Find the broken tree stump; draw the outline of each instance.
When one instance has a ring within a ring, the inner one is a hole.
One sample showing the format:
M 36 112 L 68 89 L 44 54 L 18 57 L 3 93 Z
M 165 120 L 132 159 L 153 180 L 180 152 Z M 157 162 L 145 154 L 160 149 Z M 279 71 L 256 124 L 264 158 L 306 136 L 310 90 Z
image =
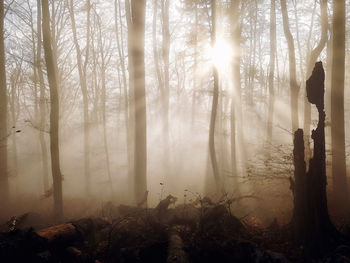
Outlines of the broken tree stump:
M 306 85 L 307 97 L 310 103 L 315 104 L 318 110 L 319 120 L 316 130 L 312 130 L 312 138 L 314 142 L 314 153 L 309 162 L 309 169 L 306 173 L 306 168 L 304 158 L 304 147 L 303 132 L 300 128 L 295 132 L 294 141 L 294 163 L 295 169 L 294 176 L 295 184 L 293 193 L 294 195 L 294 209 L 293 222 L 295 229 L 296 239 L 305 246 L 308 251 L 312 253 L 327 250 L 333 239 L 337 236 L 337 232 L 329 217 L 328 211 L 326 187 L 327 183 L 326 175 L 325 150 L 325 136 L 324 85 L 325 73 L 321 62 L 317 62 L 313 70 L 311 77 L 307 80 Z

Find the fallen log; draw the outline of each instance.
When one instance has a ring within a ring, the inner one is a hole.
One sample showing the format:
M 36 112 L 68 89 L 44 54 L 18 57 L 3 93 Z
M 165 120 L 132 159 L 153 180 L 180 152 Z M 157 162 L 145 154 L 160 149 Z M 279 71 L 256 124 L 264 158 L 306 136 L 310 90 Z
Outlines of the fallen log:
M 94 232 L 98 231 L 108 226 L 109 224 L 108 222 L 100 218 L 87 218 L 85 219 L 81 219 L 74 222 L 62 224 L 54 226 L 49 227 L 36 232 L 40 236 L 46 239 L 50 243 L 61 243 L 81 240 L 86 238 Z
M 64 242 L 68 242 L 82 238 L 80 234 L 77 230 L 75 226 L 71 223 L 65 223 L 67 224 L 62 224 L 50 227 L 47 228 L 36 232 L 39 236 L 45 238 L 49 243 Z
M 168 252 L 167 263 L 188 263 L 190 262 L 186 253 L 183 248 L 183 243 L 181 238 L 179 234 L 176 230 L 176 226 L 174 226 L 171 230 L 169 236 Z

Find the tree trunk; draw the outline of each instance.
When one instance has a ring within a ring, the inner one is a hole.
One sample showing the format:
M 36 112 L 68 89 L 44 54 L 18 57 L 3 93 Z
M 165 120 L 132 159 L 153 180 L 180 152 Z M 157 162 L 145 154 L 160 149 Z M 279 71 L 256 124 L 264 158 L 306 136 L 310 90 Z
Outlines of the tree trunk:
M 214 177 L 215 179 L 217 192 L 223 191 L 223 186 L 221 182 L 217 160 L 215 146 L 215 131 L 217 112 L 218 103 L 219 83 L 219 79 L 217 67 L 213 63 L 213 76 L 214 80 L 213 95 L 211 115 L 210 121 L 209 134 L 209 150 Z M 216 42 L 216 0 L 211 0 L 211 8 L 212 12 L 211 17 L 212 21 L 211 22 L 211 44 L 214 49 Z
M 107 133 L 106 106 L 106 70 L 107 66 L 106 64 L 104 50 L 102 38 L 102 26 L 100 22 L 100 17 L 98 17 L 99 37 L 100 52 L 101 60 L 101 81 L 102 93 L 101 97 L 102 103 L 102 111 L 103 131 L 104 147 L 106 159 L 107 174 L 111 193 L 111 197 L 113 194 L 113 185 L 110 168 L 110 161 L 108 148 L 107 137 Z
M 234 178 L 234 182 L 236 185 L 236 192 L 239 190 L 237 177 L 238 175 L 238 170 L 237 153 L 239 153 L 241 157 L 243 165 L 243 169 L 245 169 L 245 157 L 243 128 L 242 115 L 241 88 L 240 61 L 241 63 L 241 51 L 240 46 L 241 36 L 239 20 L 239 5 L 240 1 L 231 1 L 231 15 L 230 19 L 233 50 L 232 67 L 232 72 L 233 84 L 231 98 L 231 118 L 230 122 L 231 136 L 231 155 L 232 175 Z
M 50 18 L 48 0 L 42 0 L 42 9 L 43 19 L 42 23 L 43 37 L 43 42 L 45 57 L 47 72 L 48 80 L 50 88 L 50 100 L 51 104 L 50 117 L 50 140 L 51 162 L 53 181 L 54 212 L 55 219 L 59 219 L 63 217 L 62 185 L 62 177 L 60 169 L 59 141 L 59 111 L 58 88 L 57 78 L 56 74 L 55 65 L 56 61 L 54 59 L 51 47 L 50 22 Z
M 46 115 L 46 105 L 44 76 L 42 71 L 41 58 L 42 41 L 41 36 L 41 24 L 42 20 L 41 15 L 41 0 L 37 0 L 37 41 L 38 41 L 36 58 L 38 75 L 39 79 L 40 93 L 39 101 L 40 117 L 40 125 L 39 138 L 42 156 L 42 162 L 43 184 L 43 189 L 45 193 L 49 188 L 49 174 L 48 159 L 46 142 L 45 137 Z
M 335 198 L 338 204 L 343 203 L 347 208 L 349 199 L 347 187 L 346 168 L 345 145 L 344 109 L 344 83 L 345 61 L 345 0 L 336 0 L 332 3 L 334 4 L 333 25 L 333 53 L 332 66 L 331 95 L 331 130 L 332 152 L 332 165 L 333 187 L 333 193 L 335 194 Z
M 11 92 L 10 107 L 12 126 L 16 127 L 17 118 L 18 114 L 16 111 L 17 110 L 19 111 L 19 108 L 17 109 L 15 104 L 17 95 L 16 94 L 17 84 L 20 73 L 15 72 L 17 73 L 13 73 L 18 76 L 11 76 L 10 78 Z M 12 141 L 13 167 L 13 171 L 11 175 L 16 178 L 18 175 L 18 163 L 17 142 L 17 138 L 16 133 L 12 133 Z
M 298 101 L 299 87 L 296 81 L 296 70 L 295 53 L 294 40 L 289 28 L 289 22 L 287 8 L 286 4 L 286 0 L 281 0 L 281 6 L 283 21 L 283 27 L 285 36 L 287 40 L 288 45 L 289 59 L 289 76 L 290 90 L 291 108 L 291 112 L 292 132 L 297 130 L 299 125 L 298 114 Z
M 4 34 L 4 21 L 5 17 L 4 10 L 4 1 L 0 0 L 0 204 L 1 210 L 7 207 L 10 195 L 8 179 L 7 156 L 7 140 L 8 136 L 7 125 L 7 87 L 6 82 L 5 59 Z
M 161 3 L 162 27 L 162 56 L 163 64 L 164 86 L 160 88 L 162 88 L 162 105 L 163 131 L 164 143 L 163 141 L 164 153 L 164 164 L 166 169 L 168 170 L 169 154 L 169 146 L 170 148 L 169 141 L 169 94 L 170 90 L 169 83 L 169 63 L 170 41 L 169 14 L 169 10 L 170 0 L 162 0 Z
M 272 138 L 272 129 L 273 123 L 274 105 L 275 98 L 274 85 L 274 72 L 275 68 L 276 52 L 276 17 L 275 4 L 275 0 L 271 0 L 270 3 L 271 6 L 270 11 L 270 51 L 269 74 L 269 103 L 268 110 L 267 133 L 267 141 L 271 142 Z
M 125 121 L 126 143 L 127 152 L 128 172 L 128 177 L 131 182 L 133 177 L 133 154 L 132 150 L 133 148 L 132 135 L 131 131 L 132 127 L 130 121 L 131 117 L 131 113 L 129 108 L 129 104 L 132 104 L 131 99 L 129 95 L 131 88 L 130 81 L 129 84 L 129 93 L 128 90 L 127 75 L 126 70 L 124 49 L 123 40 L 122 42 L 123 36 L 123 27 L 121 9 L 120 0 L 115 0 L 115 18 L 116 32 L 117 48 L 120 61 L 123 88 L 124 102 Z M 119 32 L 118 21 L 119 20 L 120 30 Z M 131 66 L 129 62 L 129 71 Z M 133 184 L 130 182 L 129 186 Z
M 131 27 L 129 28 L 131 40 L 131 50 L 128 50 L 131 54 L 133 70 L 134 93 L 135 119 L 135 158 L 134 162 L 135 180 L 134 184 L 135 194 L 135 199 L 136 203 L 141 200 L 147 188 L 147 146 L 146 113 L 145 75 L 144 51 L 145 23 L 145 10 L 146 0 L 131 0 Z
M 132 24 L 131 5 L 129 0 L 125 0 L 125 13 L 128 31 L 128 61 L 129 83 L 129 103 L 130 101 L 129 108 L 129 128 L 130 138 L 129 136 L 130 142 L 130 156 L 129 160 L 131 165 L 130 164 L 129 171 L 130 172 L 129 183 L 130 191 L 133 192 L 133 196 L 135 196 L 135 172 L 134 168 L 135 164 L 135 109 L 135 92 L 134 77 L 133 52 L 132 53 L 133 46 L 133 37 Z
M 86 41 L 86 45 L 85 52 L 86 50 L 85 60 L 83 64 L 81 50 L 78 41 L 74 12 L 73 0 L 70 1 L 69 11 L 72 27 L 73 36 L 74 44 L 76 51 L 77 62 L 79 77 L 80 85 L 83 98 L 83 108 L 84 130 L 84 170 L 86 181 L 86 194 L 89 195 L 91 194 L 90 175 L 90 138 L 89 115 L 88 109 L 87 78 L 87 66 L 89 54 L 90 32 L 90 11 L 91 5 L 89 0 L 87 0 L 87 26 Z
M 337 233 L 329 218 L 327 201 L 326 184 L 327 186 L 325 153 L 325 134 L 324 130 L 325 124 L 324 99 L 324 82 L 325 74 L 323 69 L 322 62 L 317 62 L 311 76 L 306 82 L 307 96 L 309 102 L 316 105 L 319 115 L 319 121 L 316 130 L 312 130 L 312 138 L 314 141 L 314 154 L 309 163 L 309 170 L 305 175 L 306 165 L 304 159 L 304 149 L 303 132 L 299 128 L 295 133 L 294 146 L 295 186 L 291 183 L 291 188 L 294 193 L 294 223 L 297 240 L 303 243 L 309 252 L 314 253 L 328 249 L 332 239 L 336 237 Z
M 193 68 L 193 82 L 192 99 L 192 103 L 191 122 L 191 130 L 194 131 L 196 114 L 197 85 L 197 70 L 198 64 L 197 66 L 198 56 L 198 7 L 196 2 L 194 9 L 195 7 L 195 21 L 194 40 L 194 53 L 193 57 L 194 61 Z

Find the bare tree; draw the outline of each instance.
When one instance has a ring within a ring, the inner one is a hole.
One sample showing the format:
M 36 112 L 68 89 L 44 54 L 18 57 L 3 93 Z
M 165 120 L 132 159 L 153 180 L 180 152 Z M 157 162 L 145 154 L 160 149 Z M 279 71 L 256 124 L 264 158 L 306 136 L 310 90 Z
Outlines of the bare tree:
M 269 73 L 269 81 L 268 79 L 269 87 L 269 102 L 268 111 L 267 132 L 267 140 L 270 141 L 272 140 L 272 126 L 273 122 L 274 106 L 275 95 L 274 88 L 274 73 L 275 69 L 276 51 L 276 17 L 275 4 L 275 0 L 271 0 L 270 3 L 271 6 L 270 11 L 270 52 Z
M 287 10 L 286 0 L 281 0 L 281 8 L 283 20 L 283 27 L 285 36 L 287 40 L 288 45 L 289 61 L 289 78 L 290 88 L 291 110 L 291 114 L 292 130 L 293 132 L 297 130 L 299 125 L 298 114 L 298 101 L 299 87 L 296 80 L 296 68 L 295 53 L 294 40 L 289 27 L 288 11 Z
M 87 79 L 87 69 L 88 61 L 90 46 L 89 47 L 90 39 L 90 13 L 91 5 L 89 0 L 87 0 L 86 4 L 87 8 L 87 14 L 86 37 L 85 58 L 84 63 L 82 57 L 82 52 L 78 42 L 77 32 L 75 19 L 74 10 L 73 0 L 70 0 L 69 11 L 71 20 L 73 36 L 74 44 L 76 50 L 76 54 L 78 69 L 81 90 L 83 98 L 83 108 L 84 130 L 84 169 L 86 180 L 86 192 L 89 196 L 91 191 L 90 180 L 90 136 L 89 117 L 88 102 Z
M 57 62 L 54 59 L 51 45 L 50 22 L 50 17 L 48 0 L 42 0 L 42 11 L 43 17 L 42 22 L 43 38 L 43 42 L 47 72 L 47 75 L 50 88 L 50 100 L 51 104 L 50 115 L 50 141 L 51 163 L 53 182 L 54 211 L 54 215 L 57 219 L 62 218 L 63 214 L 62 184 L 62 176 L 60 168 L 59 138 L 59 110 L 58 89 L 58 85 L 56 73 Z
M 163 65 L 164 85 L 165 86 L 161 87 L 163 114 L 163 125 L 164 147 L 164 153 L 165 165 L 167 165 L 169 158 L 169 95 L 170 91 L 169 80 L 169 63 L 170 41 L 169 13 L 170 1 L 168 0 L 162 0 L 161 3 L 162 27 L 162 51 Z
M 49 179 L 48 181 L 49 173 L 48 160 L 47 147 L 45 137 L 46 115 L 46 103 L 45 86 L 43 73 L 42 68 L 42 35 L 41 24 L 42 20 L 41 9 L 41 0 L 37 0 L 37 46 L 35 64 L 37 68 L 37 72 L 39 81 L 39 88 L 40 92 L 39 99 L 40 121 L 39 136 L 42 158 L 43 185 L 44 192 L 45 191 L 49 190 Z
M 209 150 L 213 172 L 216 184 L 217 191 L 223 190 L 223 186 L 221 182 L 216 154 L 215 147 L 215 128 L 217 113 L 218 104 L 219 86 L 219 78 L 217 66 L 213 64 L 213 80 L 214 78 L 213 95 L 212 106 L 209 131 Z M 211 0 L 211 42 L 212 48 L 215 48 L 216 42 L 216 0 Z

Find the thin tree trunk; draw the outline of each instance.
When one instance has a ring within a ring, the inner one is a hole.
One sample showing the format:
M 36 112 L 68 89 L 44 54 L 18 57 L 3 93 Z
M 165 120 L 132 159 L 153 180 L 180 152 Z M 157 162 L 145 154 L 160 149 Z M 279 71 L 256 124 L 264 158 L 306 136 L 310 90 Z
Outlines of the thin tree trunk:
M 333 3 L 334 7 L 333 22 L 333 49 L 331 91 L 331 130 L 332 152 L 332 165 L 333 187 L 333 191 L 336 197 L 338 204 L 342 203 L 348 205 L 348 196 L 346 172 L 345 141 L 344 112 L 344 84 L 345 62 L 345 0 L 335 0 Z
M 194 56 L 193 75 L 193 81 L 192 100 L 192 105 L 191 124 L 191 128 L 193 132 L 194 130 L 194 125 L 195 121 L 196 111 L 197 83 L 197 70 L 198 64 L 197 66 L 198 56 L 198 9 L 197 2 L 195 5 L 195 21 L 194 40 L 194 53 L 193 58 Z
M 103 131 L 104 147 L 106 159 L 107 174 L 109 182 L 110 189 L 111 191 L 111 195 L 113 195 L 113 187 L 111 174 L 110 167 L 110 161 L 108 147 L 107 138 L 106 107 L 106 72 L 105 74 L 106 68 L 106 64 L 104 50 L 102 39 L 102 32 L 100 17 L 98 17 L 99 21 L 98 23 L 99 29 L 99 43 L 100 47 L 101 65 L 101 82 L 102 90 L 102 111 Z
M 86 37 L 85 60 L 83 64 L 82 59 L 82 53 L 78 41 L 74 11 L 73 0 L 70 0 L 69 12 L 71 20 L 73 36 L 74 44 L 76 51 L 77 62 L 80 84 L 82 94 L 83 98 L 83 108 L 84 130 L 84 170 L 86 181 L 86 194 L 89 195 L 91 194 L 90 171 L 90 138 L 89 115 L 88 109 L 87 78 L 87 66 L 89 54 L 90 32 L 90 13 L 91 5 L 89 0 L 87 0 L 87 26 Z
M 48 80 L 50 88 L 50 99 L 51 103 L 50 118 L 50 140 L 51 162 L 53 181 L 54 212 L 55 218 L 59 219 L 63 217 L 62 183 L 62 177 L 60 169 L 59 141 L 59 110 L 58 89 L 58 85 L 55 67 L 56 62 L 54 59 L 51 47 L 50 22 L 50 16 L 49 9 L 48 0 L 42 0 L 42 10 L 43 18 L 42 22 L 43 38 L 43 44 L 44 48 L 47 71 Z
M 213 76 L 214 80 L 213 93 L 212 107 L 211 114 L 209 132 L 209 150 L 213 173 L 215 179 L 217 192 L 223 191 L 223 186 L 221 182 L 217 160 L 215 146 L 215 131 L 217 112 L 218 103 L 219 83 L 219 79 L 217 67 L 213 64 Z M 216 0 L 211 0 L 211 8 L 212 12 L 211 17 L 211 43 L 213 49 L 216 43 Z
M 243 174 L 245 170 L 245 159 L 246 153 L 244 147 L 243 123 L 242 118 L 241 86 L 240 64 L 241 60 L 241 55 L 240 40 L 241 36 L 239 20 L 239 7 L 240 1 L 231 1 L 231 15 L 230 19 L 233 50 L 232 69 L 232 76 L 233 82 L 231 102 L 231 121 L 230 119 L 231 127 L 231 155 L 232 175 L 234 178 L 234 182 L 236 185 L 236 192 L 239 192 L 237 176 L 238 178 L 238 171 L 237 152 L 241 157 L 243 168 Z
M 274 73 L 275 69 L 276 51 L 276 17 L 275 4 L 275 0 L 271 0 L 270 3 L 271 6 L 270 11 L 270 51 L 269 74 L 269 103 L 268 110 L 267 133 L 267 139 L 270 143 L 272 139 L 273 116 L 274 112 L 275 91 L 274 93 Z
M 162 105 L 163 131 L 164 143 L 163 141 L 164 149 L 164 164 L 166 169 L 168 169 L 167 165 L 169 161 L 169 105 L 169 94 L 170 90 L 169 83 L 169 63 L 170 43 L 170 39 L 169 16 L 169 12 L 170 0 L 162 0 L 161 3 L 162 25 L 162 52 L 164 83 L 162 95 Z
M 16 111 L 15 101 L 16 99 L 16 90 L 17 80 L 19 76 L 13 76 L 10 78 L 11 86 L 11 92 L 10 107 L 12 126 L 16 127 L 17 118 Z M 16 133 L 12 133 L 12 139 L 13 169 L 12 176 L 17 177 L 18 175 L 18 165 L 17 146 L 17 138 Z M 21 73 L 15 73 L 14 74 L 18 75 Z
M 288 45 L 289 59 L 289 76 L 290 90 L 291 108 L 291 112 L 292 132 L 296 131 L 299 125 L 298 114 L 298 101 L 299 87 L 296 81 L 296 70 L 295 53 L 294 40 L 289 28 L 289 22 L 287 8 L 286 4 L 286 0 L 281 0 L 281 6 L 283 21 L 283 27 L 285 36 L 287 40 Z
M 128 31 L 128 61 L 129 83 L 129 99 L 128 97 L 129 105 L 129 128 L 130 138 L 129 136 L 130 142 L 130 156 L 129 160 L 131 165 L 130 164 L 129 170 L 130 174 L 129 179 L 129 186 L 131 193 L 132 191 L 135 198 L 135 171 L 134 169 L 135 163 L 135 107 L 134 100 L 135 102 L 134 72 L 133 57 L 132 59 L 133 53 L 132 51 L 133 47 L 132 29 L 131 31 L 132 26 L 131 5 L 129 0 L 125 0 L 125 13 Z M 122 31 L 122 25 L 121 28 Z

